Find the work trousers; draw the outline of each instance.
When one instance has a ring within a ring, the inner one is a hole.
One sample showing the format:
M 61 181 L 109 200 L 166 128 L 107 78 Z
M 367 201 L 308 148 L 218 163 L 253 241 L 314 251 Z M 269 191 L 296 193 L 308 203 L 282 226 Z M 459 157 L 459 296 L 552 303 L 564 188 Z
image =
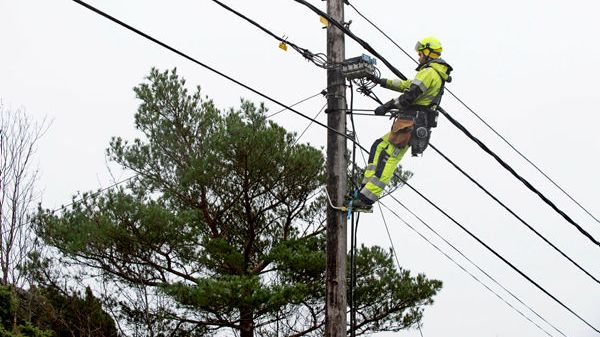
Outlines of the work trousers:
M 367 199 L 372 203 L 378 200 L 386 186 L 392 178 L 397 166 L 410 146 L 398 147 L 389 142 L 389 132 L 381 138 L 376 140 L 371 147 L 369 157 L 369 163 L 365 170 L 361 191 L 362 197 Z

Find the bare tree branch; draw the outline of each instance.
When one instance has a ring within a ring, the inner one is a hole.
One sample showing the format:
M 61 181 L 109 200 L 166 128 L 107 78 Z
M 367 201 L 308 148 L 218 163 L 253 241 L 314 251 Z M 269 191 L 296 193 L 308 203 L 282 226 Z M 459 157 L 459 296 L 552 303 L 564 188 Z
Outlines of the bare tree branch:
M 21 109 L 6 108 L 0 101 L 0 283 L 18 286 L 23 286 L 24 279 L 20 270 L 29 252 L 33 250 L 38 241 L 35 238 L 27 216 L 33 209 L 40 196 L 36 187 L 38 176 L 38 171 L 33 162 L 38 143 L 47 130 L 49 125 L 45 119 L 40 122 L 35 122 Z

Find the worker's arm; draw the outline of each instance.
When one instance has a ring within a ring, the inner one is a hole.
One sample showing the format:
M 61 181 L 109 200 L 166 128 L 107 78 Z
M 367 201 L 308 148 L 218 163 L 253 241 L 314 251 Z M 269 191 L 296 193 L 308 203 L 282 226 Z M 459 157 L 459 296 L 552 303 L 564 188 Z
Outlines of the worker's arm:
M 378 107 L 375 111 L 375 115 L 383 115 L 390 109 L 395 108 L 400 109 L 405 108 L 411 105 L 422 92 L 421 87 L 415 84 L 411 84 L 408 90 L 401 95 L 397 98 L 393 99 L 382 105 Z
M 409 80 L 403 80 L 395 79 L 397 80 L 381 78 L 378 83 L 383 87 L 389 89 L 401 92 L 403 92 L 409 89 L 413 81 Z

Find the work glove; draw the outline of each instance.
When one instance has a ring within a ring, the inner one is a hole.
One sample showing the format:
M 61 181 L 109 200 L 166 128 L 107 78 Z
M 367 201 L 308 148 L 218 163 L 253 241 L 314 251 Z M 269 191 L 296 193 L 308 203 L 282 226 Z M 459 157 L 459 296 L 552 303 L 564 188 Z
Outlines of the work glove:
M 388 110 L 388 109 L 385 105 L 385 104 L 376 108 L 374 112 L 376 116 L 377 115 L 385 115 Z
M 387 111 L 393 108 L 400 109 L 406 108 L 410 105 L 409 98 L 404 95 L 402 95 L 397 98 L 391 100 L 375 109 L 375 115 L 385 115 Z
M 370 74 L 366 76 L 366 79 L 372 82 L 383 86 L 386 82 L 387 80 L 383 78 L 380 78 L 372 74 Z
M 394 107 L 395 98 L 382 105 L 376 108 L 374 112 L 376 116 L 377 115 L 385 115 L 388 110 Z
M 400 109 L 408 107 L 410 104 L 410 100 L 405 94 L 401 95 L 397 98 L 393 100 L 394 102 L 394 107 Z

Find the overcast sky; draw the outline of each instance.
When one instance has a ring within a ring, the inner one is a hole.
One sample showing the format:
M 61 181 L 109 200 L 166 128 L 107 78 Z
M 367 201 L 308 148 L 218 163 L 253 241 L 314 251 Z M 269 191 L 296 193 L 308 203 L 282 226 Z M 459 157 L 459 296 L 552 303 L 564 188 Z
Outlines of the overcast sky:
M 530 0 L 480 1 L 377 1 L 355 0 L 350 2 L 409 52 L 417 40 L 430 34 L 439 37 L 444 47 L 444 58 L 454 67 L 453 82 L 448 87 L 590 211 L 600 217 L 600 155 L 598 92 L 600 50 L 597 2 L 589 0 L 555 1 Z M 164 70 L 176 67 L 191 87 L 197 85 L 223 109 L 239 105 L 240 96 L 257 102 L 265 100 L 67 0 L 0 0 L 0 98 L 5 106 L 24 109 L 39 120 L 45 116 L 53 123 L 41 142 L 38 156 L 44 207 L 53 208 L 69 202 L 74 193 L 102 188 L 131 175 L 113 167 L 113 177 L 109 174 L 104 154 L 111 136 L 136 137 L 133 120 L 138 103 L 131 88 L 142 82 L 152 66 Z M 317 93 L 326 87 L 326 72 L 303 59 L 297 52 L 277 49 L 277 41 L 208 0 L 136 1 L 94 1 L 93 5 L 288 105 Z M 600 286 L 565 260 L 429 149 L 422 158 L 404 157 L 403 166 L 415 173 L 410 183 L 590 323 L 600 328 Z M 443 281 L 445 286 L 425 313 L 422 329 L 423 336 L 545 336 L 543 332 L 506 305 L 389 213 L 385 213 L 401 266 Z M 440 116 L 439 126 L 433 133 L 432 142 L 529 223 L 596 277 L 600 277 L 600 248 L 590 242 Z M 522 278 L 406 187 L 394 195 L 502 284 L 568 336 L 595 336 L 599 335 Z M 292 0 L 251 1 L 227 0 L 228 4 L 295 43 L 314 52 L 325 52 L 325 33 L 316 15 Z M 577 207 L 482 125 L 470 112 L 447 94 L 442 103 L 443 107 L 493 149 L 590 233 L 600 240 L 600 224 Z M 413 62 L 346 5 L 346 21 L 353 20 L 350 28 L 409 77 L 415 75 Z M 396 210 L 409 223 L 554 336 L 558 334 L 486 278 L 390 199 L 383 202 Z M 359 242 L 371 245 L 390 246 L 379 212 L 360 218 Z M 365 148 L 389 129 L 387 118 L 356 116 L 357 134 Z M 275 115 L 274 120 L 290 130 L 301 132 L 309 121 L 288 112 Z M 313 125 L 301 140 L 319 146 L 325 145 L 325 129 Z M 303 113 L 314 116 L 326 101 L 318 96 L 297 107 Z M 347 38 L 346 58 L 367 52 Z M 355 108 L 374 109 L 377 104 L 363 97 L 355 97 Z M 395 96 L 394 92 L 378 88 L 375 93 L 385 101 Z M 418 330 L 408 330 L 394 336 L 421 336 Z M 379 62 L 384 78 L 394 76 Z M 265 102 L 273 112 L 282 108 L 271 102 Z M 313 4 L 325 9 L 325 2 L 312 0 Z

